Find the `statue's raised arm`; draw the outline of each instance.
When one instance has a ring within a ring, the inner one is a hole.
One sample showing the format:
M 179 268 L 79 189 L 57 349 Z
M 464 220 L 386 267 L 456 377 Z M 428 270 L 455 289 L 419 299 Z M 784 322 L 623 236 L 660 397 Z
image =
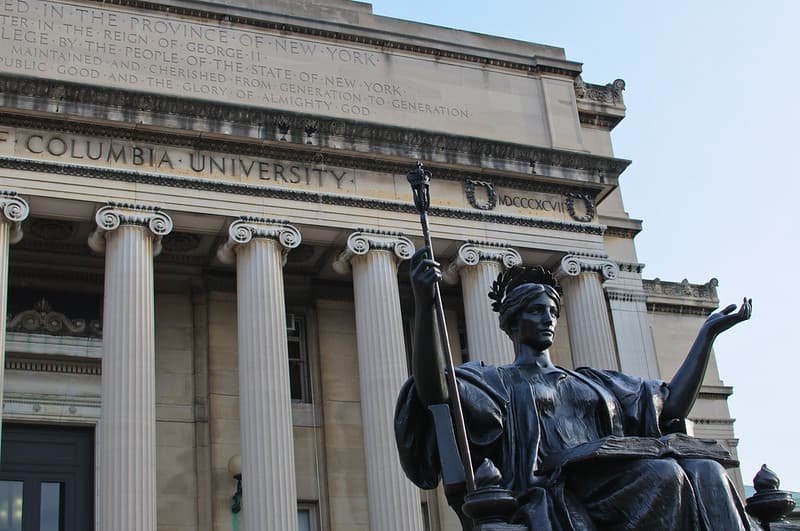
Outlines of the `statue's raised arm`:
M 750 318 L 752 311 L 752 299 L 744 298 L 739 310 L 734 313 L 736 305 L 730 305 L 719 312 L 713 313 L 708 317 L 702 326 L 686 358 L 674 376 L 669 384 L 669 395 L 665 402 L 661 415 L 662 426 L 669 432 L 669 425 L 680 425 L 689 413 L 695 401 L 703 381 L 714 341 L 719 334 Z

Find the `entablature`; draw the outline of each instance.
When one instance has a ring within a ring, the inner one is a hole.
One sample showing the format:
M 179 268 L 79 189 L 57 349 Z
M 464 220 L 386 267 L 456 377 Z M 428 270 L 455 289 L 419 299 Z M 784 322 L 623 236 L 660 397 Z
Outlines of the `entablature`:
M 407 156 L 384 156 L 278 141 L 240 141 L 221 135 L 171 133 L 147 127 L 115 127 L 0 113 L 0 167 L 8 169 L 189 189 L 399 212 L 414 212 L 411 194 L 405 176 L 414 161 Z M 582 180 L 522 174 L 500 169 L 479 169 L 439 158 L 425 165 L 435 173 L 433 214 L 445 217 L 598 234 L 603 234 L 603 226 L 598 224 L 596 204 L 611 187 L 608 179 Z M 564 173 L 581 171 L 558 166 Z M 550 159 L 562 164 L 571 159 Z
M 593 85 L 572 86 L 581 66 L 565 59 L 562 49 L 384 18 L 358 12 L 355 19 L 346 23 L 182 0 L 154 3 L 123 0 L 112 4 L 87 0 L 72 0 L 53 5 L 42 0 L 27 0 L 16 16 L 42 31 L 14 44 L 0 67 L 0 106 L 26 111 L 68 115 L 87 120 L 102 120 L 215 133 L 257 140 L 288 140 L 341 149 L 364 143 L 377 150 L 400 148 L 404 154 L 430 151 L 450 157 L 462 154 L 480 160 L 486 168 L 512 163 L 551 165 L 547 155 L 510 157 L 503 152 L 533 146 L 589 156 L 581 136 L 575 92 L 579 88 L 583 99 L 594 101 Z M 617 175 L 625 168 L 625 161 L 603 157 L 580 165 Z
M 681 282 L 666 282 L 657 278 L 652 280 L 643 279 L 643 286 L 647 296 L 647 307 L 649 312 L 657 312 L 676 313 L 703 316 L 707 315 L 719 306 L 719 299 L 717 294 L 718 280 L 714 278 L 704 284 L 693 284 L 685 279 Z

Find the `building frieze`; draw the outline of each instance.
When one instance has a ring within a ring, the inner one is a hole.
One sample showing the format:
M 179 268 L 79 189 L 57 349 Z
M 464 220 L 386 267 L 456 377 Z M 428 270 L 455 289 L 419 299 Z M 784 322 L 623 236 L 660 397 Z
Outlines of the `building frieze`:
M 40 161 L 0 156 L 0 168 L 58 174 L 125 182 L 129 182 L 196 190 L 262 197 L 266 197 L 323 204 L 355 207 L 390 212 L 417 214 L 414 205 L 410 202 L 370 199 L 331 193 L 229 182 L 129 170 L 100 168 L 82 165 Z M 538 228 L 549 230 L 597 235 L 602 235 L 605 229 L 602 225 L 554 220 L 476 210 L 440 207 L 431 207 L 429 215 L 459 220 Z
M 175 147 L 205 152 L 214 152 L 232 155 L 271 158 L 321 166 L 325 165 L 405 175 L 409 168 L 407 154 L 403 160 L 389 160 L 371 155 L 367 157 L 351 153 L 344 153 L 309 145 L 278 142 L 231 140 L 224 137 L 209 137 L 177 132 L 171 133 L 141 128 L 117 127 L 64 120 L 59 120 L 0 113 L 0 125 L 58 135 L 75 135 L 127 142 L 141 142 L 149 145 Z M 434 162 L 426 165 L 435 171 L 436 179 L 463 182 L 469 198 L 470 189 L 492 186 L 499 186 L 521 190 L 565 195 L 571 193 L 582 195 L 594 201 L 602 189 L 597 183 L 569 181 L 559 182 L 532 179 L 531 175 L 517 176 L 514 172 L 478 170 L 466 167 L 439 166 Z M 557 159 L 543 153 L 539 160 L 540 165 L 569 167 L 567 159 Z M 478 180 L 470 178 L 475 170 L 482 177 Z M 493 209 L 497 202 L 497 198 L 488 208 L 475 207 L 489 210 Z M 535 167 L 537 163 L 528 163 L 529 166 Z M 601 169 L 585 169 L 597 172 Z
M 431 161 L 451 164 L 455 154 L 463 155 L 483 173 L 499 166 L 510 168 L 506 173 L 531 172 L 526 175 L 556 176 L 558 168 L 580 173 L 580 186 L 592 185 L 604 188 L 613 183 L 631 162 L 624 159 L 448 134 L 280 111 L 231 105 L 220 102 L 207 102 L 74 84 L 52 80 L 22 78 L 0 74 L 0 103 L 22 109 L 24 105 L 19 96 L 43 100 L 41 104 L 31 104 L 31 109 L 53 106 L 47 102 L 57 102 L 57 112 L 113 120 L 120 116 L 120 108 L 150 114 L 154 126 L 163 125 L 173 127 L 177 116 L 194 119 L 190 128 L 211 133 L 227 132 L 238 140 L 202 139 L 196 131 L 184 137 L 155 132 L 140 132 L 131 127 L 112 128 L 107 126 L 63 120 L 52 121 L 39 117 L 27 117 L 16 114 L 0 115 L 2 123 L 21 127 L 53 129 L 88 135 L 103 133 L 114 137 L 134 139 L 138 135 L 146 134 L 153 141 L 165 143 L 181 142 L 186 145 L 212 141 L 226 143 L 226 151 L 234 153 L 257 149 L 263 141 L 283 142 L 303 147 L 311 158 L 321 148 L 342 152 L 339 146 L 344 144 L 357 151 L 359 145 L 368 146 L 373 162 L 375 153 L 406 158 L 411 154 Z M 325 157 L 335 155 L 327 151 Z M 350 159 L 360 158 L 351 154 Z

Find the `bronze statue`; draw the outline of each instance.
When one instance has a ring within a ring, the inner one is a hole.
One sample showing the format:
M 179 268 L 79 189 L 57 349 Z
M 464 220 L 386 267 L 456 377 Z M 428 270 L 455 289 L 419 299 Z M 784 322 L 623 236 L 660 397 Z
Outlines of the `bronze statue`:
M 618 372 L 583 368 L 571 370 L 552 365 L 549 354 L 560 312 L 560 294 L 553 276 L 542 268 L 514 268 L 498 276 L 489 295 L 499 316 L 499 325 L 513 340 L 516 360 L 510 365 L 495 368 L 476 361 L 453 368 L 438 283 L 442 273 L 433 255 L 427 217 L 430 206 L 430 173 L 420 165 L 408 174 L 426 245 L 411 260 L 410 278 L 415 300 L 415 329 L 412 376 L 402 388 L 395 413 L 395 431 L 400 460 L 408 477 L 421 488 L 435 488 L 441 479 L 450 505 L 458 514 L 465 530 L 526 529 L 538 531 L 645 530 L 748 530 L 753 528 L 723 467 L 736 465 L 729 452 L 715 441 L 685 436 L 685 420 L 700 390 L 715 336 L 751 316 L 752 302 L 746 298 L 737 312 L 734 304 L 707 318 L 686 358 L 670 383 L 631 377 Z
M 519 503 L 512 520 L 534 531 L 563 530 L 751 530 L 741 502 L 723 468 L 735 464 L 726 450 L 712 441 L 680 435 L 686 417 L 699 392 L 715 336 L 751 316 L 751 300 L 745 299 L 737 312 L 735 304 L 708 316 L 683 364 L 669 383 L 632 377 L 617 372 L 582 368 L 572 370 L 554 366 L 549 355 L 560 311 L 560 295 L 553 277 L 543 269 L 515 268 L 497 278 L 490 295 L 502 329 L 512 338 L 516 356 L 514 363 L 499 368 L 472 361 L 455 369 L 473 467 L 487 458 L 499 469 L 501 486 L 509 490 Z M 394 421 L 400 458 L 408 477 L 421 488 L 436 488 L 442 469 L 437 434 L 427 406 L 447 402 L 451 395 L 442 376 L 444 361 L 434 333 L 434 291 L 442 272 L 424 247 L 412 258 L 410 276 L 415 299 L 415 328 L 412 377 L 401 390 Z M 460 513 L 461 497 L 450 494 L 451 505 Z M 472 528 L 461 513 L 466 530 Z

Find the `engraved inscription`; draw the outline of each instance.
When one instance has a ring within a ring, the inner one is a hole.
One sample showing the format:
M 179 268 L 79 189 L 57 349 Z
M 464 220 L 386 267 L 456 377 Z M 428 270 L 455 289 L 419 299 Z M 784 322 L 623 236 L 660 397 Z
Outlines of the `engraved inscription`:
M 152 144 L 124 142 L 94 137 L 78 137 L 21 130 L 15 134 L 15 154 L 23 157 L 59 161 L 105 167 L 133 169 L 207 178 L 257 182 L 279 186 L 300 187 L 353 192 L 356 184 L 355 174 L 352 170 L 327 166 L 317 167 L 294 162 L 241 156 L 215 152 L 186 150 L 175 147 Z
M 546 137 L 541 118 L 539 81 L 519 74 L 425 59 L 329 41 L 290 37 L 228 22 L 196 21 L 188 18 L 130 9 L 47 0 L 1 0 L 0 11 L 0 72 L 178 96 L 303 112 L 465 134 L 489 134 L 502 139 L 542 144 Z
M 22 128 L 2 127 L 0 131 L 0 159 L 14 158 L 71 164 L 87 167 L 130 170 L 177 177 L 205 179 L 325 192 L 386 200 L 413 202 L 405 174 L 399 174 L 331 165 L 326 163 L 311 163 L 213 151 L 192 149 L 188 147 L 143 142 L 114 138 L 87 136 Z M 593 204 L 590 199 L 574 194 L 574 213 L 564 195 L 496 186 L 490 183 L 467 178 L 464 182 L 453 180 L 435 180 L 432 196 L 437 198 L 437 205 L 456 208 L 489 210 L 493 212 L 566 221 L 592 221 L 578 218 Z M 469 198 L 469 188 L 473 189 L 473 199 Z
M 55 73 L 65 79 L 93 80 L 121 88 L 145 87 L 190 95 L 229 98 L 248 103 L 262 103 L 300 110 L 334 112 L 368 117 L 382 108 L 469 120 L 470 110 L 463 106 L 452 106 L 420 98 L 415 91 L 396 82 L 387 82 L 377 69 L 383 61 L 382 53 L 277 36 L 153 15 L 144 15 L 62 3 L 31 0 L 4 0 L 0 16 L 0 41 L 10 45 L 10 53 L 3 58 L 3 68 L 10 70 Z M 325 72 L 320 66 L 348 66 L 347 75 Z

